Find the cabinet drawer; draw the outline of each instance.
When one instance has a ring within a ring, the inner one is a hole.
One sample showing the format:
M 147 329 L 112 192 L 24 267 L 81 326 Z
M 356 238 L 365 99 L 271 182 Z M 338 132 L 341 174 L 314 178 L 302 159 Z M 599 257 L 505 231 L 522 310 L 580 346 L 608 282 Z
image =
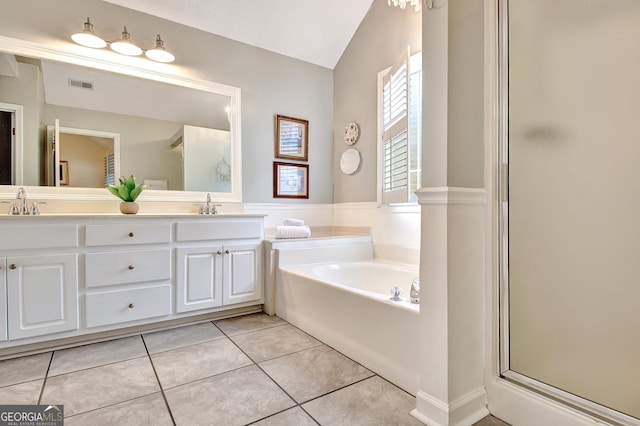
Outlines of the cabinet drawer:
M 149 318 L 170 315 L 171 286 L 167 284 L 136 289 L 95 292 L 86 295 L 86 327 L 93 327 L 139 320 Z
M 131 224 L 86 225 L 86 246 L 98 246 L 132 244 L 170 243 L 170 236 L 171 224 L 167 223 L 139 224 L 133 223 Z
M 237 239 L 251 239 L 262 238 L 263 231 L 262 228 L 262 222 L 258 221 L 233 221 L 218 219 L 221 221 L 207 222 L 182 222 L 177 224 L 176 237 L 177 241 L 201 241 L 208 240 Z
M 85 265 L 86 287 L 94 287 L 118 284 L 165 280 L 170 279 L 170 265 L 171 257 L 169 248 L 159 250 L 150 250 L 88 253 L 85 257 Z
M 73 247 L 78 247 L 78 225 L 65 225 L 61 225 L 11 226 L 2 226 L 2 237 L 0 240 L 0 249 L 31 249 Z

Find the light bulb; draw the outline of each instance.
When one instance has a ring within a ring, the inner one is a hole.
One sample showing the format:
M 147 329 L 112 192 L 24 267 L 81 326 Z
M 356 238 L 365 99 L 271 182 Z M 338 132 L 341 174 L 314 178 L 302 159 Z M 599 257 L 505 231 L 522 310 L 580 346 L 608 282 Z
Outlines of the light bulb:
M 118 53 L 130 56 L 138 56 L 142 54 L 142 49 L 137 46 L 131 42 L 130 35 L 127 30 L 126 25 L 122 34 L 122 38 L 119 40 L 111 43 L 111 49 Z
M 106 41 L 96 35 L 93 30 L 93 24 L 91 24 L 89 16 L 84 24 L 84 30 L 81 32 L 72 35 L 71 37 L 74 42 L 83 46 L 93 48 L 103 48 L 107 45 Z
M 165 47 L 164 48 L 164 43 L 159 34 L 158 33 L 156 40 L 156 44 L 155 48 L 148 50 L 145 54 L 148 58 L 152 60 L 157 62 L 168 63 L 173 62 L 175 59 L 174 55 L 167 51 Z

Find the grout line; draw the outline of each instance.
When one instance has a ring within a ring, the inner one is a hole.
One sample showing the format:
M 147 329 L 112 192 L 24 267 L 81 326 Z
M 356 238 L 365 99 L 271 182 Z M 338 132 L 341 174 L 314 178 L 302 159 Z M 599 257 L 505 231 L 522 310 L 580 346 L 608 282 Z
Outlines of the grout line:
M 309 402 L 313 401 L 331 394 L 354 385 L 375 377 L 380 377 L 375 374 L 372 375 L 367 377 L 356 381 L 352 383 L 345 385 L 341 387 L 325 393 L 321 395 L 317 396 L 305 401 L 300 404 L 305 404 Z
M 214 320 L 209 321 L 223 334 L 220 338 L 185 346 L 188 347 L 223 339 L 224 337 L 228 340 L 242 352 L 249 360 L 250 364 L 240 367 L 185 383 L 165 389 L 161 383 L 155 366 L 143 335 L 138 335 L 142 340 L 146 353 L 152 367 L 164 401 L 173 424 L 175 426 L 176 422 L 164 391 L 203 380 L 222 374 L 224 374 L 254 365 L 263 373 L 286 395 L 290 398 L 294 405 L 282 410 L 252 422 L 248 424 L 253 424 L 292 409 L 298 407 L 317 424 L 320 424 L 302 405 L 326 396 L 374 377 L 379 377 L 396 388 L 413 397 L 410 393 L 365 367 L 361 364 L 296 326 L 276 316 L 283 323 L 274 324 L 270 326 L 237 334 L 231 336 L 215 324 Z M 317 341 L 319 344 L 265 360 L 259 362 L 266 362 L 322 346 L 325 346 L 333 350 L 347 359 L 361 366 L 371 373 L 371 375 L 323 394 L 299 403 L 273 378 L 231 338 L 234 337 L 262 331 L 278 327 L 288 325 Z M 55 352 L 56 351 L 52 351 L 51 355 L 38 400 L 39 405 L 42 399 Z M 89 367 L 78 371 L 85 371 L 91 369 L 144 357 L 144 355 L 127 359 L 111 363 L 93 367 Z M 52 376 L 53 377 L 77 372 L 73 371 Z M 144 397 L 149 395 L 145 395 L 130 399 L 133 400 Z M 120 402 L 109 406 L 117 405 L 123 402 Z M 180 349 L 183 347 L 171 349 L 171 350 Z M 101 406 L 99 409 L 106 408 Z M 157 352 L 160 353 L 169 351 Z
M 194 380 L 183 383 L 178 384 L 174 386 L 170 386 L 165 388 L 161 388 L 164 390 L 169 390 L 173 389 L 187 385 L 193 384 L 201 381 L 211 379 L 211 378 L 225 374 L 243 369 L 252 366 L 251 364 L 250 364 L 239 367 L 233 368 L 229 370 L 208 376 L 199 378 Z
M 295 405 L 279 412 L 263 418 L 270 417 L 274 415 L 290 409 L 296 407 L 300 407 L 300 405 L 286 390 L 269 375 L 267 374 L 265 370 L 248 355 L 235 341 L 222 330 L 221 330 L 229 340 L 231 342 L 246 356 L 249 360 L 279 388 L 284 394 L 288 396 Z M 284 324 L 280 324 L 277 326 L 288 324 L 285 320 Z M 274 327 L 269 327 L 260 330 L 263 330 Z M 257 422 L 263 419 L 258 419 Z M 253 330 L 256 331 L 261 331 L 259 330 Z M 242 334 L 247 334 L 246 332 Z M 316 420 L 312 418 L 314 421 Z
M 286 325 L 289 323 L 283 322 L 285 323 L 278 324 L 274 324 L 263 328 L 252 330 L 240 332 L 236 334 L 232 334 L 230 335 L 228 334 L 223 330 L 219 327 L 218 328 L 228 337 L 234 337 L 244 335 L 261 331 Z
M 160 392 L 154 392 L 152 393 L 143 395 L 122 401 L 113 403 L 108 405 L 102 406 L 86 411 L 76 413 L 71 416 L 65 416 L 65 419 L 76 417 L 90 413 L 117 406 L 126 403 L 154 395 Z
M 314 418 L 302 405 L 314 400 L 321 398 L 335 392 L 377 376 L 380 377 L 374 372 L 368 369 L 349 357 L 306 332 L 284 320 L 284 324 L 280 324 L 275 326 L 240 334 L 247 334 L 252 332 L 256 332 L 279 326 L 289 325 L 317 341 L 319 344 L 287 354 L 272 358 L 260 362 L 265 362 L 308 350 L 322 346 L 325 346 L 333 350 L 351 361 L 364 368 L 371 373 L 371 375 L 359 380 L 310 399 L 303 402 L 299 402 L 295 399 L 273 378 L 255 361 L 231 338 L 236 336 L 229 336 L 222 330 L 221 330 L 238 349 L 250 359 L 256 367 L 260 369 L 263 373 L 295 403 L 295 406 L 285 409 L 248 424 L 249 425 L 253 424 L 262 420 L 276 415 L 293 408 L 298 407 L 317 424 L 320 425 L 319 421 Z
M 177 424 L 175 420 L 164 391 L 163 387 L 161 383 L 157 372 L 150 353 L 149 352 L 144 338 L 141 333 L 140 337 L 142 340 L 144 345 L 147 352 L 147 355 L 151 365 L 159 387 L 162 396 L 169 414 L 172 422 L 174 426 Z
M 37 405 L 40 405 L 42 397 L 44 393 L 45 386 L 48 378 L 48 374 L 51 367 L 52 362 L 55 351 L 52 351 L 48 366 L 43 381 L 42 387 L 37 401 Z
M 108 366 L 116 364 L 123 362 L 126 362 L 146 357 L 148 355 L 144 354 L 143 355 L 137 356 L 130 358 L 124 359 L 117 361 L 110 362 L 103 364 L 82 368 L 75 370 L 67 371 L 60 373 L 53 374 L 49 377 L 55 377 L 77 373 Z

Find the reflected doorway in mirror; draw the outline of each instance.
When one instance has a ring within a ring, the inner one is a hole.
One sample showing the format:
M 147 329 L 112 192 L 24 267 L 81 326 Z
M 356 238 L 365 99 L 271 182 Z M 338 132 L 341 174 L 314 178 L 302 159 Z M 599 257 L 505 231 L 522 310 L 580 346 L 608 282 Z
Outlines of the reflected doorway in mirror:
M 62 160 L 61 159 L 59 166 L 59 177 L 60 185 L 66 186 L 69 185 L 69 166 L 68 161 Z

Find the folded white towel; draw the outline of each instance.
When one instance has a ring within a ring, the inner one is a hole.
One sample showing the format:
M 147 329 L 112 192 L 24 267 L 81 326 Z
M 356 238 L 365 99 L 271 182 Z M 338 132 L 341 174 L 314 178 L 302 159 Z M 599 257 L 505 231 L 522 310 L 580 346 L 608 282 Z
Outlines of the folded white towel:
M 289 218 L 285 218 L 283 221 L 283 225 L 286 226 L 303 226 L 305 225 L 304 220 L 300 219 Z
M 282 225 L 276 227 L 276 239 L 295 238 L 309 238 L 311 235 L 311 231 L 308 225 L 296 226 L 286 226 Z

